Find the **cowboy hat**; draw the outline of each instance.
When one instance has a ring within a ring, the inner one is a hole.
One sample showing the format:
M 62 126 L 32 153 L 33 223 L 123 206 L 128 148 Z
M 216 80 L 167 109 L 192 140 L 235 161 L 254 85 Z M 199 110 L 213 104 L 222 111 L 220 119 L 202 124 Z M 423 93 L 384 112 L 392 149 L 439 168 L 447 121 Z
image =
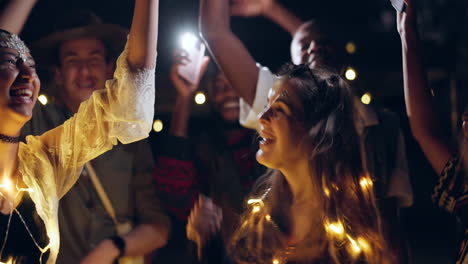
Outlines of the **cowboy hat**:
M 112 24 L 104 24 L 98 16 L 87 10 L 74 11 L 71 15 L 66 16 L 56 24 L 58 27 L 55 32 L 35 42 L 31 46 L 31 50 L 35 58 L 38 62 L 41 65 L 48 68 L 57 63 L 57 50 L 62 42 L 75 39 L 87 37 L 95 37 L 103 41 L 108 49 L 109 56 L 114 57 L 122 51 L 124 47 L 128 32 L 128 30 L 120 26 Z

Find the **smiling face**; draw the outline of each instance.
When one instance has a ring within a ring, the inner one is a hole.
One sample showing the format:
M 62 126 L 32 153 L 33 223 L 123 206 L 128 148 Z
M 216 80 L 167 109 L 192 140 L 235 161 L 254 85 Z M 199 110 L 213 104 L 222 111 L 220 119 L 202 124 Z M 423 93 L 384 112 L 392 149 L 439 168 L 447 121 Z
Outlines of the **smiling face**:
M 216 76 L 212 84 L 212 99 L 214 107 L 218 113 L 222 116 L 223 119 L 229 123 L 234 123 L 238 122 L 239 116 L 239 96 L 235 90 L 232 87 L 224 75 L 220 71 Z
M 10 117 L 23 124 L 27 122 L 31 118 L 33 109 L 40 89 L 40 82 L 35 69 L 35 62 L 29 53 L 22 54 L 22 51 L 17 49 L 11 48 L 0 47 L 0 116 L 2 116 L 2 121 Z
M 339 70 L 342 65 L 342 53 L 335 42 L 326 34 L 333 34 L 333 30 L 324 25 L 320 25 L 315 22 L 310 21 L 303 24 L 294 35 L 291 44 L 290 49 L 292 62 L 297 65 L 304 64 L 310 64 L 311 68 L 327 67 Z
M 61 87 L 60 94 L 63 101 L 71 111 L 76 112 L 81 103 L 89 98 L 94 91 L 105 87 L 105 81 L 110 78 L 113 70 L 113 64 L 107 62 L 106 58 L 107 54 L 106 48 L 103 42 L 96 38 L 81 38 L 63 42 L 59 49 L 59 58 L 60 64 L 55 70 L 55 81 Z
M 295 89 L 290 85 L 286 79 L 281 79 L 276 82 L 268 97 L 269 104 L 265 110 L 260 116 L 260 137 L 262 138 L 259 144 L 259 149 L 256 156 L 258 162 L 268 167 L 280 170 L 295 163 L 299 160 L 307 159 L 306 148 L 303 140 L 306 134 L 305 130 L 298 117 L 302 116 L 302 107 Z

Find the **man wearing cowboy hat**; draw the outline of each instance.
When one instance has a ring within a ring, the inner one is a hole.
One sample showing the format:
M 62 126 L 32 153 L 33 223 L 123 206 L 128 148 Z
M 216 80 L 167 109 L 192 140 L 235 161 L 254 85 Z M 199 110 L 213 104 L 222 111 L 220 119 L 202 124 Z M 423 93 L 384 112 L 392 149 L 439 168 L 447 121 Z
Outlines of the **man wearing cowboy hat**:
M 102 244 L 111 241 L 119 250 L 121 255 L 129 248 L 136 249 L 142 255 L 162 246 L 166 243 L 170 226 L 169 219 L 163 211 L 154 190 L 151 174 L 154 165 L 151 152 L 146 141 L 141 141 L 128 145 L 117 145 L 112 150 L 90 162 L 91 167 L 86 167 L 78 181 L 60 202 L 59 217 L 61 245 L 57 263 L 78 263 L 91 254 L 95 256 L 108 254 Z M 27 134 L 40 134 L 61 124 L 78 110 L 80 103 L 89 98 L 94 90 L 104 89 L 106 80 L 111 79 L 115 66 L 114 59 L 124 46 L 128 30 L 115 25 L 103 24 L 97 16 L 87 11 L 79 11 L 60 20 L 61 29 L 32 45 L 38 62 L 46 67 L 52 75 L 50 92 L 54 95 L 52 102 L 46 105 L 37 107 L 32 119 L 23 132 Z M 134 227 L 124 238 L 117 236 L 116 225 L 101 192 L 97 190 L 92 170 L 100 181 L 114 211 L 118 223 L 129 223 Z

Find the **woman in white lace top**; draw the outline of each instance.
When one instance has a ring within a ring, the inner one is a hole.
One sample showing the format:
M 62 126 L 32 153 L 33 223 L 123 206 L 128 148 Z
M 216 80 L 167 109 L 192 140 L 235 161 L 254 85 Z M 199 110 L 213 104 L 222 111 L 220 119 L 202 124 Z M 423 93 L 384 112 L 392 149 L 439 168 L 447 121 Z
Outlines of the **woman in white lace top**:
M 29 120 L 40 89 L 40 82 L 35 70 L 35 63 L 26 45 L 15 35 L 4 30 L 0 31 L 0 201 L 0 209 L 3 214 L 11 214 L 20 201 L 24 192 L 28 192 L 35 205 L 38 214 L 44 223 L 49 241 L 48 246 L 40 251 L 49 251 L 48 264 L 54 263 L 59 249 L 58 208 L 59 200 L 75 182 L 80 174 L 84 163 L 111 149 L 117 142 L 130 143 L 147 137 L 150 131 L 154 112 L 154 71 L 156 60 L 157 26 L 158 18 L 158 0 L 136 0 L 134 16 L 126 47 L 119 57 L 113 79 L 107 81 L 105 89 L 94 92 L 91 98 L 82 104 L 76 114 L 62 125 L 40 136 L 28 136 L 25 143 L 18 143 L 21 127 Z

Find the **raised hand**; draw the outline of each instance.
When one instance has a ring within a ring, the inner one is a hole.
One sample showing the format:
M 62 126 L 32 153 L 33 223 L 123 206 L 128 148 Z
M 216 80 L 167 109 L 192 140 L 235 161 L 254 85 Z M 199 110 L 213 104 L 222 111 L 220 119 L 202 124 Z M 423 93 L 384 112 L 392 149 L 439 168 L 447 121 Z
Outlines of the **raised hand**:
M 273 6 L 276 3 L 275 0 L 231 0 L 230 3 L 231 14 L 235 16 L 251 17 L 256 16 L 264 15 L 269 12 L 269 11 Z
M 402 12 L 397 12 L 397 29 L 402 38 L 404 34 L 409 33 L 415 33 L 416 25 L 416 14 L 414 11 L 414 7 L 411 2 L 413 2 L 410 0 L 405 0 L 405 4 L 406 6 L 404 11 Z
M 210 198 L 200 195 L 198 200 L 191 211 L 186 228 L 187 238 L 193 241 L 197 244 L 198 248 L 198 256 L 201 257 L 201 251 L 205 243 L 210 237 L 214 235 L 220 230 L 222 219 L 222 209 L 216 206 Z
M 189 63 L 188 53 L 183 50 L 176 50 L 174 53 L 174 61 L 170 71 L 170 79 L 175 87 L 177 91 L 178 96 L 184 97 L 188 97 L 192 96 L 194 92 L 198 89 L 198 85 L 203 75 L 204 74 L 209 63 L 209 56 L 205 56 L 203 59 L 202 65 L 200 69 L 199 79 L 195 85 L 187 81 L 179 75 L 178 71 L 180 67 Z

